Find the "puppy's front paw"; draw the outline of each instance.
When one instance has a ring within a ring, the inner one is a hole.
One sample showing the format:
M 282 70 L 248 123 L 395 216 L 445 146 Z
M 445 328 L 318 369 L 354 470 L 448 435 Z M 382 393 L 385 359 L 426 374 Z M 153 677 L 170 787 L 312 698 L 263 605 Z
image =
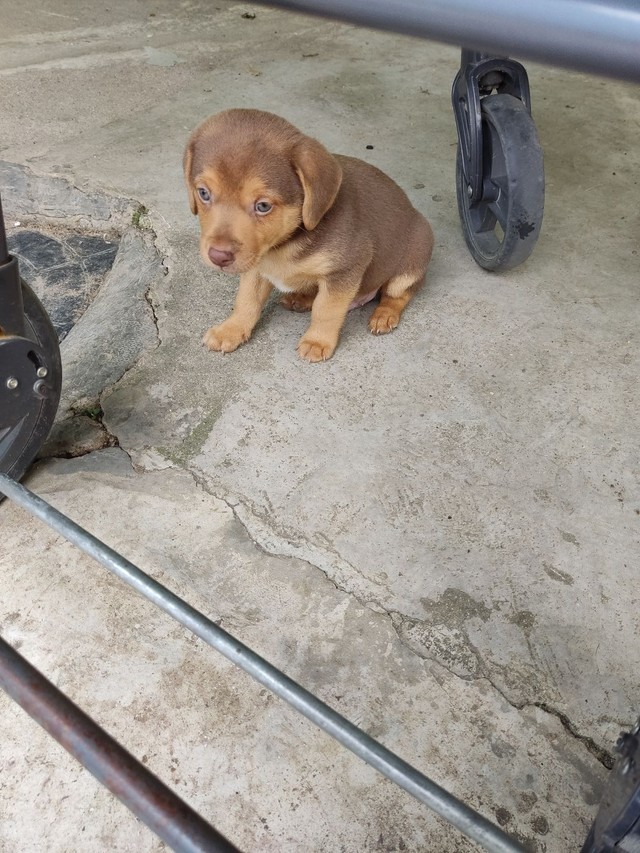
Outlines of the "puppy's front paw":
M 298 352 L 301 357 L 306 360 L 313 363 L 327 360 L 332 356 L 336 348 L 336 344 L 330 344 L 303 337 L 300 341 L 298 347 Z
M 369 320 L 368 327 L 373 334 L 379 335 L 388 333 L 392 331 L 398 326 L 400 319 L 400 313 L 396 310 L 387 306 L 380 305 L 373 312 Z
M 247 332 L 232 320 L 226 320 L 222 324 L 210 328 L 203 337 L 203 344 L 211 351 L 217 351 L 225 353 L 229 353 L 233 351 L 248 340 L 251 332 Z

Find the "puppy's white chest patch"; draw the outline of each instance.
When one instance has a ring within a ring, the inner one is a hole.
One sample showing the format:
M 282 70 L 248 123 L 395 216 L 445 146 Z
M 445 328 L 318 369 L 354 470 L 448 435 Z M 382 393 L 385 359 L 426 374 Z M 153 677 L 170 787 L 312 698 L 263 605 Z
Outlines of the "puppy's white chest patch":
M 293 288 L 285 284 L 282 280 L 271 274 L 262 272 L 262 275 L 269 281 L 281 292 L 285 293 L 293 291 Z

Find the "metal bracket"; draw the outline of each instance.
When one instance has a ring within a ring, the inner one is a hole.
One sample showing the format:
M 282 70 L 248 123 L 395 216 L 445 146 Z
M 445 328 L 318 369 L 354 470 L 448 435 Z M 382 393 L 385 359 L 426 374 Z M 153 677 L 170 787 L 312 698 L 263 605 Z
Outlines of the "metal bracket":
M 37 414 L 44 398 L 55 394 L 55 388 L 51 386 L 52 378 L 44 355 L 33 341 L 22 337 L 0 335 L 0 429 L 12 428 L 28 415 Z
M 0 199 L 0 335 L 24 335 L 24 313 L 21 286 L 17 259 L 11 256 L 8 251 L 2 207 Z
M 475 51 L 463 49 L 460 69 L 455 77 L 452 89 L 452 103 L 460 146 L 463 171 L 470 199 L 475 202 L 482 198 L 482 163 L 483 151 L 482 132 L 481 99 L 495 91 L 501 94 L 509 94 L 521 100 L 530 113 L 530 89 L 526 71 L 520 63 L 506 57 L 494 57 Z

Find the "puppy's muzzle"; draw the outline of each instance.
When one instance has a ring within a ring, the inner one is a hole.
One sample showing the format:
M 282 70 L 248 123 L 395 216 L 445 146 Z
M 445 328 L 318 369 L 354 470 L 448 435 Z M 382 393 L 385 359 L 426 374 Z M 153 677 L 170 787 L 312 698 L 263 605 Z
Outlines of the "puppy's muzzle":
M 208 257 L 214 265 L 224 268 L 229 266 L 235 262 L 235 252 L 230 251 L 215 247 L 210 247 L 208 250 Z

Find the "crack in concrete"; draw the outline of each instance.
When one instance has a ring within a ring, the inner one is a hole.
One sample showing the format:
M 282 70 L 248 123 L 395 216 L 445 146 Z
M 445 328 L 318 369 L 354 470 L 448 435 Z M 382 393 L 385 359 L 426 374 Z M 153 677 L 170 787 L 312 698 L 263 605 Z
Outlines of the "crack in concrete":
M 314 569 L 321 572 L 329 583 L 337 590 L 354 599 L 361 606 L 388 618 L 399 642 L 413 654 L 424 660 L 428 660 L 440 666 L 455 677 L 468 682 L 486 681 L 507 703 L 517 711 L 522 711 L 529 707 L 534 707 L 558 719 L 565 731 L 584 746 L 591 755 L 609 771 L 614 763 L 614 756 L 589 736 L 581 734 L 566 714 L 553 707 L 548 702 L 515 702 L 491 677 L 482 656 L 463 631 L 468 648 L 478 663 L 478 674 L 463 675 L 449 666 L 440 658 L 420 652 L 401 634 L 398 623 L 417 622 L 397 611 L 390 610 L 375 600 L 366 600 L 341 584 L 329 575 L 328 571 L 310 558 L 301 556 L 297 549 L 302 550 L 304 546 L 292 544 L 282 539 L 280 549 L 273 544 L 279 538 L 278 533 L 268 546 L 251 527 L 249 517 L 257 518 L 255 512 L 240 500 L 222 496 L 211 489 L 204 476 L 189 468 L 184 470 L 188 470 L 195 482 L 209 494 L 227 505 L 243 528 L 250 541 L 262 552 L 272 556 L 299 559 Z M 362 575 L 356 568 L 347 564 L 353 572 Z M 258 515 L 260 526 L 265 525 Z M 244 512 L 238 512 L 240 506 Z
M 157 340 L 157 346 L 160 346 L 162 342 L 160 332 L 158 318 L 155 305 L 153 299 L 152 288 L 151 284 L 148 289 L 145 291 L 144 296 L 146 302 L 149 307 L 155 328 Z M 163 264 L 166 276 L 167 271 Z M 136 366 L 133 364 L 132 368 Z
M 247 537 L 257 550 L 269 556 L 291 559 L 296 559 L 309 565 L 312 569 L 322 572 L 327 581 L 337 590 L 350 595 L 364 607 L 368 606 L 366 602 L 361 601 L 355 594 L 344 589 L 323 569 L 311 561 L 295 553 L 286 553 L 272 550 L 268 547 L 254 535 L 244 519 L 238 511 L 238 507 L 243 506 L 240 501 L 235 502 L 228 497 L 224 497 L 212 489 L 208 483 L 205 476 L 190 468 L 182 468 L 190 474 L 196 484 L 212 497 L 219 500 L 227 506 L 244 531 Z M 171 463 L 172 467 L 180 468 L 181 467 Z
M 151 236 L 151 241 L 154 249 L 159 257 L 165 278 L 170 272 L 168 258 L 164 251 L 160 247 L 160 238 L 158 232 L 150 223 L 150 212 L 148 208 L 144 207 L 145 213 L 143 214 L 145 219 L 144 225 L 140 225 L 140 217 L 138 220 L 137 228 L 142 231 L 148 231 Z M 157 346 L 162 345 L 162 339 L 160 331 L 159 320 L 157 312 L 157 304 L 154 298 L 153 289 L 153 282 L 150 282 L 149 286 L 145 292 L 144 297 L 149 307 L 155 328 L 157 340 Z
M 342 586 L 321 567 L 309 559 L 266 546 L 251 529 L 247 515 L 243 515 L 238 512 L 238 507 L 242 507 L 251 516 L 255 518 L 255 513 L 239 500 L 234 501 L 215 492 L 208 484 L 205 476 L 197 473 L 189 468 L 185 468 L 195 481 L 205 492 L 228 506 L 234 517 L 240 524 L 250 542 L 261 552 L 271 556 L 290 559 L 297 559 L 305 563 L 313 569 L 321 572 L 324 578 L 333 588 L 358 602 L 360 606 L 376 613 L 383 618 L 387 618 L 400 644 L 410 652 L 423 660 L 429 660 L 444 669 L 456 678 L 473 683 L 483 680 L 511 707 L 519 713 L 531 707 L 536 708 L 557 719 L 566 733 L 581 744 L 605 769 L 611 770 L 615 760 L 611 753 L 599 745 L 589 736 L 580 734 L 576 727 L 565 714 L 545 702 L 521 703 L 514 702 L 491 678 L 481 655 L 464 633 L 469 648 L 476 659 L 481 674 L 464 676 L 447 666 L 441 660 L 422 654 L 402 637 L 396 619 L 403 623 L 407 618 L 397 611 L 388 610 L 379 602 L 366 601 L 352 591 Z M 529 840 L 521 836 L 520 841 L 526 844 Z
M 536 707 L 545 712 L 557 718 L 565 730 L 575 739 L 582 743 L 585 747 L 605 768 L 609 770 L 613 767 L 615 760 L 614 755 L 596 743 L 591 737 L 580 734 L 575 726 L 565 714 L 544 702 L 535 702 L 522 705 L 521 710 L 527 707 Z
M 516 702 L 493 679 L 480 652 L 470 640 L 464 631 L 461 632 L 465 639 L 467 647 L 476 660 L 478 667 L 478 674 L 462 675 L 436 655 L 431 656 L 418 650 L 402 636 L 398 623 L 418 621 L 409 619 L 397 611 L 388 611 L 391 616 L 393 625 L 400 642 L 418 656 L 436 663 L 455 676 L 469 682 L 484 680 L 512 707 L 518 711 L 522 711 L 529 707 L 535 707 L 557 718 L 567 733 L 577 740 L 607 769 L 612 769 L 615 760 L 613 756 L 608 750 L 596 743 L 592 737 L 581 734 L 578 729 L 571 721 L 568 716 L 547 702 L 540 701 L 532 702 Z

